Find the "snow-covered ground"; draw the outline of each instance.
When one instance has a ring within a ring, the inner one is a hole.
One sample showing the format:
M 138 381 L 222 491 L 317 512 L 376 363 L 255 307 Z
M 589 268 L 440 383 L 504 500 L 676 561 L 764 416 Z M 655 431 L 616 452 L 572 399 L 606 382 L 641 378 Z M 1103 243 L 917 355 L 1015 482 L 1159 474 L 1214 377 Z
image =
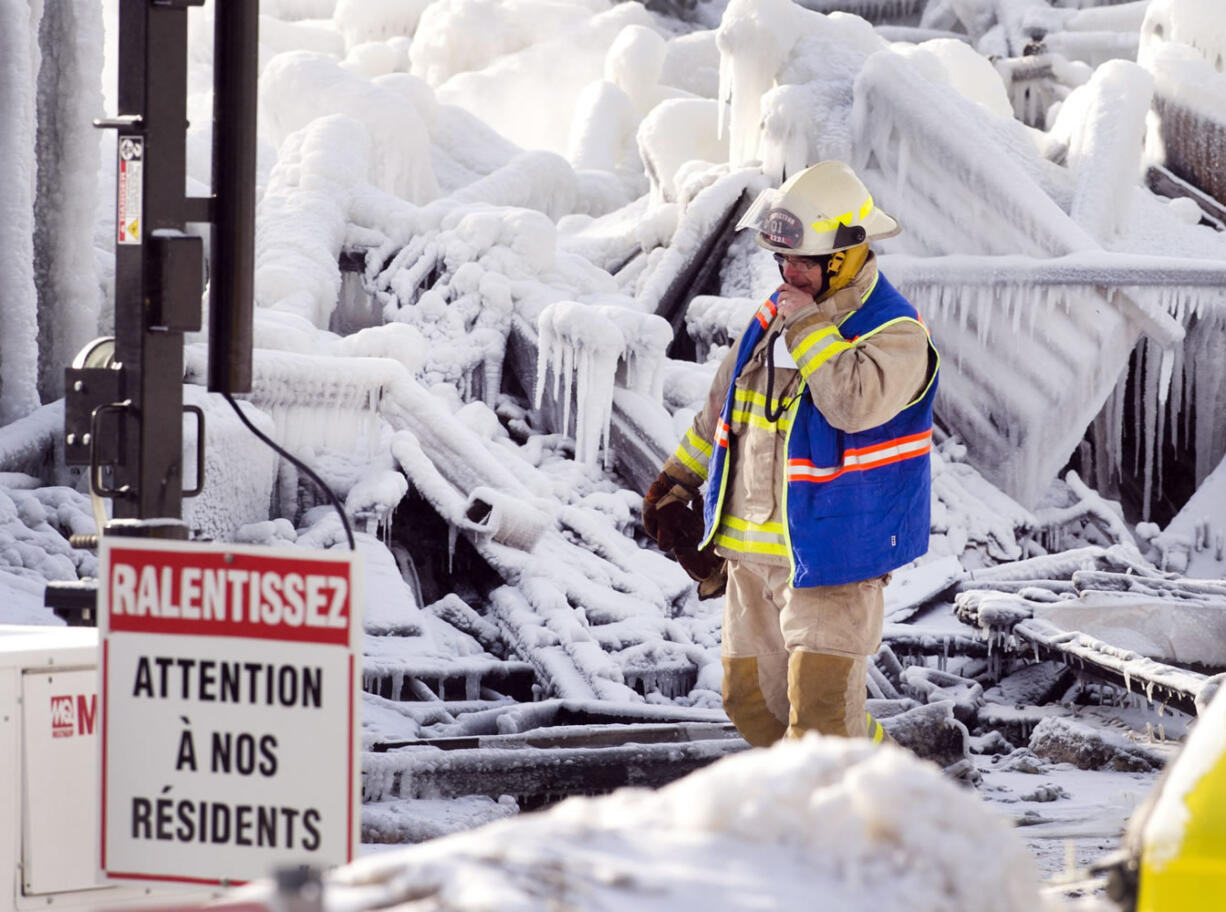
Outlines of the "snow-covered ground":
M 1043 0 L 830 4 L 886 23 L 780 0 L 621 3 L 599 0 L 265 0 L 262 4 L 254 390 L 245 407 L 252 420 L 325 477 L 355 521 L 365 569 L 364 838 L 370 850 L 512 820 L 401 853 L 381 851 L 341 879 L 371 881 L 427 908 L 753 908 L 825 894 L 831 908 L 1036 909 L 1039 881 L 1105 853 L 1178 746 L 1206 677 L 1226 668 L 1224 301 L 1226 242 L 1191 199 L 1165 200 L 1146 189 L 1145 168 L 1164 162 L 1153 99 L 1173 99 L 1210 123 L 1226 123 L 1224 76 L 1207 64 L 1226 47 L 1211 0 L 1049 5 Z M 571 801 L 533 817 L 500 794 L 419 795 L 412 777 L 447 773 L 436 747 L 374 748 L 448 737 L 490 738 L 484 757 L 497 764 L 497 737 L 566 726 L 565 712 L 614 725 L 720 723 L 719 603 L 700 601 L 686 574 L 647 542 L 638 525 L 639 494 L 700 405 L 718 360 L 780 278 L 769 256 L 723 229 L 743 196 L 824 157 L 851 161 L 905 232 L 882 246 L 883 271 L 918 304 L 944 357 L 929 555 L 896 574 L 887 592 L 887 638 L 870 683 L 874 711 L 900 740 L 944 738 L 936 768 L 899 752 L 817 739 L 744 754 L 713 740 L 691 756 L 723 760 L 659 791 Z M 44 581 L 93 577 L 97 559 L 66 539 L 95 531 L 101 505 L 62 460 L 62 365 L 87 339 L 113 326 L 113 140 L 95 163 L 89 118 L 114 109 L 116 4 L 0 2 L 0 162 L 19 175 L 0 217 L 0 623 L 58 624 L 41 600 Z M 184 508 L 192 528 L 218 541 L 344 547 L 339 520 L 298 472 L 249 435 L 224 402 L 205 392 L 206 346 L 188 338 L 185 399 L 207 413 L 206 490 Z M 190 12 L 188 190 L 203 195 L 210 179 L 211 3 Z M 73 98 L 53 106 L 65 151 L 52 174 L 35 154 L 41 91 Z M 1164 527 L 1142 520 L 1171 482 L 1162 472 L 1179 471 L 1198 492 Z M 39 29 L 78 36 L 58 54 L 37 52 Z M 1128 516 L 1112 498 L 1124 480 L 1142 490 Z M 54 212 L 54 244 L 38 240 L 37 217 Z M 1163 447 L 1193 455 L 1173 470 Z

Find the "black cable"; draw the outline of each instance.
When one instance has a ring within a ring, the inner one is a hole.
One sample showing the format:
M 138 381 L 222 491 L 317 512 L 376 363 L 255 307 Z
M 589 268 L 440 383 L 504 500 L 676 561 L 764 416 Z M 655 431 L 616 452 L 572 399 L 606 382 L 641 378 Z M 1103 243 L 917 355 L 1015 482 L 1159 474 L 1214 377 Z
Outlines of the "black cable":
M 774 390 L 774 375 L 775 371 L 774 356 L 774 345 L 781 335 L 783 331 L 777 331 L 768 338 L 766 354 L 767 368 L 767 378 L 766 401 L 764 405 L 765 416 L 768 421 L 774 423 L 778 421 L 786 412 L 790 403 L 780 399 L 779 407 L 777 411 L 772 406 Z
M 340 516 L 351 552 L 356 550 L 355 539 L 347 516 L 337 496 L 327 484 L 307 465 L 280 446 L 256 427 L 244 413 L 230 394 L 223 392 L 221 394 L 231 406 L 245 426 L 258 438 L 308 476 L 326 495 Z

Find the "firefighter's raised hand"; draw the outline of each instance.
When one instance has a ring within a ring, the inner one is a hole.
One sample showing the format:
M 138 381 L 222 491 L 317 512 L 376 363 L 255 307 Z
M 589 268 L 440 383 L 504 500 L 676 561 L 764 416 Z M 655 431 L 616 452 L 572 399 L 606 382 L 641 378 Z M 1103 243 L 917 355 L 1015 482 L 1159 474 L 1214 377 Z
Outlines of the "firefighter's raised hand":
M 778 289 L 776 297 L 776 304 L 779 315 L 785 318 L 814 303 L 814 297 L 808 292 L 788 284 L 781 284 Z

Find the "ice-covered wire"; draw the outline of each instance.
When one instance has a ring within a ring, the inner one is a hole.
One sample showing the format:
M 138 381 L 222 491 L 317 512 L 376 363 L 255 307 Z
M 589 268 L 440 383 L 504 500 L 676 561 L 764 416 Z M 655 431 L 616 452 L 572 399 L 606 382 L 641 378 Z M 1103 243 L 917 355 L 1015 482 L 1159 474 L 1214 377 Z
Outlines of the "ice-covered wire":
M 230 394 L 222 392 L 221 394 L 234 410 L 245 426 L 258 438 L 308 476 L 326 495 L 339 514 L 347 539 L 351 551 L 356 551 L 355 539 L 347 516 L 339 499 L 330 487 L 311 468 L 291 454 L 258 429 L 244 413 Z

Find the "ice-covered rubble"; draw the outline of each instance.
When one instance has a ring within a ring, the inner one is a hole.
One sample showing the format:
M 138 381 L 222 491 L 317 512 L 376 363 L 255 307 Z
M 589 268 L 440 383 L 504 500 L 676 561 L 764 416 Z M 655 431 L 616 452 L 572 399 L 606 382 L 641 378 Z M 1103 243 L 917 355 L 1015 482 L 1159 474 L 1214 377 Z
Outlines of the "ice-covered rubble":
M 852 15 L 823 15 L 786 0 L 700 5 L 684 26 L 638 4 L 528 0 L 408 3 L 265 0 L 255 387 L 244 412 L 325 476 L 357 523 L 367 582 L 363 737 L 368 775 L 366 839 L 418 839 L 510 813 L 510 802 L 462 797 L 446 816 L 413 791 L 412 770 L 425 790 L 472 775 L 496 789 L 500 764 L 520 763 L 524 791 L 548 799 L 581 748 L 531 756 L 540 741 L 601 720 L 615 726 L 720 726 L 719 605 L 698 602 L 688 577 L 640 536 L 639 491 L 692 418 L 719 359 L 779 277 L 770 259 L 731 228 L 743 199 L 816 158 L 847 157 L 861 166 L 877 201 L 902 219 L 906 233 L 883 248 L 882 269 L 918 302 L 945 358 L 929 558 L 897 573 L 887 591 L 887 643 L 871 668 L 871 709 L 894 738 L 1025 814 L 1079 800 L 1067 761 L 1161 763 L 1223 657 L 1222 638 L 1190 635 L 1220 621 L 1216 482 L 1167 530 L 1134 525 L 1110 498 L 1130 456 L 1147 494 L 1163 490 L 1163 449 L 1186 443 L 1203 479 L 1223 455 L 1220 237 L 1152 197 L 1135 174 L 1150 82 L 1168 94 L 1192 68 L 1158 49 L 1147 72 L 1118 60 L 1093 69 L 1139 9 L 1070 10 L 1024 0 L 910 4 L 924 29 L 966 32 L 912 46 Z M 882 831 L 911 846 L 910 825 L 947 818 L 949 802 L 928 797 L 905 758 L 794 744 L 662 797 L 669 825 L 655 829 L 646 799 L 626 796 L 552 818 L 589 813 L 672 840 L 682 797 L 715 813 L 692 828 L 722 846 L 736 815 L 806 803 L 820 814 L 870 809 L 845 821 L 875 851 Z M 0 350 L 0 412 L 29 414 L 0 430 L 0 596 L 6 619 L 51 621 L 33 581 L 92 575 L 93 557 L 66 540 L 96 528 L 81 482 L 55 463 L 63 409 L 29 400 L 31 309 L 6 306 Z M 341 545 L 341 525 L 303 478 L 238 429 L 229 410 L 202 392 L 203 348 L 188 351 L 189 400 L 207 408 L 206 494 L 188 507 L 191 523 L 216 538 L 288 547 Z M 622 770 L 695 766 L 742 746 L 726 737 L 646 749 L 613 745 Z M 1025 120 L 1046 132 L 1013 121 L 1008 107 L 1031 77 L 1064 106 Z M 502 737 L 500 753 L 448 753 L 425 744 L 375 753 L 394 742 Z M 24 235 L 0 253 L 9 287 L 26 288 Z M 565 869 L 594 891 L 642 884 L 611 861 L 607 879 Z M 991 64 L 974 50 L 1014 54 L 1038 39 L 1047 43 L 1025 80 L 1017 57 Z M 14 104 L 0 159 L 29 137 L 29 110 Z M 944 829 L 923 848 L 956 854 L 958 871 L 982 844 L 950 845 Z M 208 125 L 195 116 L 188 165 L 199 179 Z M 211 48 L 195 38 L 193 83 L 207 84 Z M 0 64 L 0 80 L 28 66 L 24 44 Z M 666 357 L 689 330 L 697 361 Z M 893 16 L 904 4 L 866 0 L 862 13 Z M 1130 747 L 1113 718 L 1160 746 Z M 965 908 L 1001 894 L 995 873 Z M 9 228 L 30 228 L 21 192 Z M 737 833 L 760 836 L 766 811 Z M 1208 80 L 1184 101 L 1213 100 Z M 1044 781 L 1006 785 L 1037 770 Z M 828 889 L 850 889 L 836 870 Z

